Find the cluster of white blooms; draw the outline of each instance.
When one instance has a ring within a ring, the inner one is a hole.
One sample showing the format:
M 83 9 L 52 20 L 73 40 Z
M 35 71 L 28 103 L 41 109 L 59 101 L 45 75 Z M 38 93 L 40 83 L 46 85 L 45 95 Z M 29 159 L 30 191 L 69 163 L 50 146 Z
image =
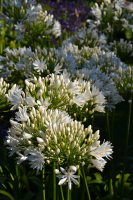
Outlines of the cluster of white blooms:
M 12 110 L 14 110 L 20 106 L 21 105 L 26 106 L 30 108 L 34 106 L 39 108 L 43 110 L 48 108 L 51 109 L 55 109 L 57 108 L 62 111 L 67 111 L 70 116 L 77 118 L 75 119 L 83 117 L 83 121 L 85 122 L 87 118 L 91 117 L 94 112 L 96 111 L 100 112 L 104 112 L 104 108 L 105 100 L 104 96 L 92 83 L 91 85 L 89 81 L 77 80 L 71 81 L 69 77 L 69 75 L 66 70 L 64 70 L 62 75 L 51 74 L 49 75 L 44 78 L 39 77 L 37 81 L 36 77 L 30 81 L 26 80 L 25 81 L 26 86 L 25 93 L 16 84 L 10 89 L 6 95 L 6 98 L 7 96 L 9 102 L 13 105 Z
M 98 65 L 104 65 L 104 60 L 99 60 L 100 55 L 104 57 L 105 54 L 106 56 L 106 53 L 98 47 L 91 48 L 89 47 L 83 46 L 80 51 L 77 46 L 73 44 L 69 43 L 68 45 L 62 46 L 62 47 L 57 53 L 58 61 L 62 60 L 61 61 L 62 67 L 63 68 L 67 69 L 73 78 L 76 77 L 82 80 L 82 79 L 90 82 L 96 86 L 103 93 L 107 100 L 107 103 L 104 105 L 109 108 L 114 108 L 117 103 L 122 101 L 123 99 L 119 94 L 118 90 L 115 84 L 115 83 L 108 73 L 108 72 L 103 69 L 99 68 Z M 109 55 L 112 53 L 108 53 Z M 97 60 L 97 62 L 93 61 Z
M 116 42 L 115 40 L 112 42 L 110 42 L 110 50 L 115 53 L 118 57 L 123 58 L 127 58 L 127 56 L 131 56 L 133 55 L 132 51 L 133 53 L 133 44 L 132 46 L 131 41 L 124 41 L 124 39 L 119 39 L 121 40 Z
M 133 88 L 132 83 L 133 67 L 129 66 L 128 67 L 125 63 L 121 62 L 121 60 L 114 55 L 114 54 L 110 52 L 102 55 L 98 55 L 98 57 L 92 57 L 90 61 L 89 62 L 88 66 L 91 68 L 94 66 L 99 69 L 106 74 L 112 79 L 116 86 L 118 91 L 121 93 L 125 93 L 131 94 Z
M 41 4 L 36 5 L 36 1 L 32 0 L 28 1 L 21 1 L 23 0 L 17 1 L 11 1 L 6 0 L 2 5 L 6 10 L 6 16 L 1 13 L 1 19 L 5 18 L 4 19 L 5 21 L 7 26 L 9 26 L 9 24 L 14 23 L 14 25 L 16 32 L 16 40 L 19 42 L 24 41 L 22 40 L 26 39 L 26 41 L 34 44 L 35 40 L 37 43 L 37 38 L 39 42 L 39 40 L 44 38 L 45 39 L 49 38 L 53 36 L 56 38 L 61 35 L 61 26 L 59 22 L 55 20 L 53 15 L 47 14 L 47 10 L 43 11 Z
M 7 105 L 7 100 L 5 96 L 6 93 L 10 85 L 6 83 L 3 79 L 4 78 L 0 78 L 0 108 L 6 107 Z
M 112 153 L 112 145 L 108 142 L 104 142 L 100 145 L 99 135 L 99 131 L 97 131 L 93 134 L 91 127 L 91 125 L 86 128 L 84 126 L 80 121 L 73 120 L 65 111 L 61 111 L 57 109 L 45 109 L 39 109 L 34 107 L 30 108 L 26 106 L 21 105 L 18 112 L 16 112 L 15 121 L 10 119 L 11 127 L 9 130 L 9 134 L 6 138 L 5 144 L 10 151 L 10 157 L 15 153 L 19 155 L 17 158 L 17 163 L 19 164 L 28 159 L 32 169 L 42 170 L 43 163 L 49 164 L 54 161 L 60 165 L 68 167 L 72 165 L 84 166 L 85 165 L 89 167 L 94 166 L 101 171 L 102 171 L 106 163 L 104 158 L 110 158 Z
M 33 6 L 27 9 L 26 11 L 26 15 L 21 20 L 21 21 L 14 25 L 16 30 L 17 30 L 17 34 L 16 38 L 20 43 L 25 37 L 25 39 L 34 43 L 34 39 L 37 43 L 37 39 L 39 40 L 45 38 L 43 39 L 47 39 L 53 36 L 56 38 L 60 36 L 61 34 L 61 26 L 59 22 L 55 20 L 53 15 L 47 14 L 47 13 L 46 9 L 44 12 L 42 9 L 42 7 L 39 3 L 37 6 Z M 32 39 L 31 37 L 32 34 Z
M 26 8 L 29 8 L 33 6 L 31 5 L 36 5 L 36 0 L 27 0 L 29 1 L 25 0 L 4 0 L 3 4 L 2 2 L 1 4 L 5 10 L 6 11 L 6 15 L 4 15 L 4 14 L 0 12 L 0 18 L 1 20 L 4 19 L 6 26 L 9 26 L 9 24 L 16 23 L 16 22 L 21 20 L 25 16 L 25 12 Z
M 99 34 L 97 30 L 89 28 L 90 29 L 86 29 L 82 28 L 82 29 L 78 31 L 78 32 L 67 39 L 63 41 L 62 45 L 68 45 L 70 43 L 77 45 L 79 48 L 79 49 L 84 46 L 94 47 L 97 46 L 102 46 L 104 49 L 104 46 L 106 46 L 107 39 L 105 35 L 103 34 Z
M 131 9 L 132 5 L 132 2 L 131 5 L 127 5 L 123 0 L 114 0 L 114 1 L 110 3 L 110 1 L 105 1 L 100 4 L 100 7 L 96 2 L 93 8 L 92 6 L 92 12 L 95 17 L 96 17 L 96 21 L 90 20 L 88 20 L 89 26 L 90 28 L 94 28 L 99 27 L 103 32 L 109 34 L 107 33 L 111 32 L 114 34 L 110 37 L 114 36 L 113 37 L 117 36 L 118 31 L 119 33 L 127 28 L 130 28 L 133 32 L 133 26 L 131 20 L 133 16 L 133 9 Z
M 12 82 L 16 83 L 17 74 L 19 73 L 19 77 L 21 75 L 24 79 L 24 75 L 26 77 L 33 77 L 33 75 L 38 76 L 40 75 L 45 76 L 48 74 L 53 72 L 60 73 L 60 68 L 62 67 L 57 64 L 56 63 L 56 51 L 54 48 L 50 48 L 48 52 L 45 48 L 42 49 L 38 46 L 33 52 L 31 49 L 31 47 L 27 48 L 25 47 L 19 48 L 15 48 L 12 50 L 8 47 L 4 50 L 5 54 L 5 56 L 0 56 L 0 66 L 1 64 L 0 72 L 0 76 L 4 78 L 6 80 L 11 78 Z

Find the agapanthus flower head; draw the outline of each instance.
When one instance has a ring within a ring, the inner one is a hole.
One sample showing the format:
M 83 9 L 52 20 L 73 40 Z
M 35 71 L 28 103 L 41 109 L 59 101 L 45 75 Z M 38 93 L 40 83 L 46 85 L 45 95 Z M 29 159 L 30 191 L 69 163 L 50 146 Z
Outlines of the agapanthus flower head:
M 6 80 L 11 81 L 16 84 L 16 77 L 19 70 L 21 78 L 23 80 L 24 77 L 33 78 L 33 76 L 37 76 L 38 77 L 40 75 L 45 76 L 50 73 L 52 73 L 55 71 L 57 74 L 61 72 L 61 68 L 62 68 L 61 64 L 59 65 L 60 64 L 56 62 L 56 49 L 52 48 L 51 48 L 47 51 L 45 48 L 41 49 L 38 45 L 37 48 L 33 51 L 32 52 L 31 47 L 27 48 L 25 47 L 19 48 L 15 48 L 12 50 L 8 47 L 4 50 L 5 54 L 5 56 L 0 56 L 1 69 L 0 70 L 1 74 L 0 76 L 4 78 Z
M 87 65 L 91 68 L 94 66 L 99 69 L 100 69 L 101 72 L 103 72 L 110 77 L 110 78 L 115 84 L 116 90 L 117 88 L 117 92 L 116 96 L 114 96 L 114 103 L 116 100 L 116 103 L 120 101 L 122 101 L 122 96 L 121 98 L 118 94 L 118 92 L 122 94 L 125 93 L 131 94 L 132 93 L 132 72 L 133 68 L 130 66 L 129 66 L 122 62 L 121 61 L 118 57 L 115 56 L 113 52 L 108 52 L 108 53 L 101 55 L 103 54 L 96 56 L 98 57 L 93 58 L 93 56 Z M 131 86 L 131 87 L 127 87 L 128 82 Z M 111 98 L 113 99 L 113 95 Z M 112 92 L 114 92 L 113 90 Z
M 105 35 L 100 35 L 97 30 L 89 28 L 90 29 L 86 29 L 82 28 L 81 30 L 77 30 L 79 31 L 74 35 L 68 38 L 64 41 L 63 42 L 62 44 L 64 45 L 68 45 L 70 43 L 77 45 L 79 48 L 80 49 L 84 46 L 94 47 L 97 46 L 105 45 L 107 41 L 107 39 Z
M 26 7 L 28 8 L 33 5 L 36 5 L 37 4 L 36 0 L 27 0 L 29 1 L 17 0 L 18 1 L 14 0 L 6 0 L 2 3 L 1 4 L 4 8 L 6 12 L 6 15 L 1 15 L 2 17 L 5 21 L 6 22 L 9 24 L 13 23 L 12 22 L 16 23 L 20 21 L 25 15 L 25 11 L 24 13 Z M 16 14 L 16 9 L 19 9 L 20 13 L 19 11 L 17 16 Z
M 115 39 L 113 42 L 110 42 L 110 50 L 114 52 L 118 58 L 119 57 L 121 59 L 122 59 L 126 58 L 127 60 L 127 57 L 131 56 L 131 54 L 133 51 L 133 46 L 131 42 L 132 41 L 123 41 L 125 40 L 121 38 L 119 42 L 117 41 L 116 43 Z
M 118 88 L 117 87 L 116 82 L 108 73 L 108 71 L 104 71 L 106 67 L 108 69 L 108 66 L 112 66 L 110 68 L 114 65 L 115 60 L 116 61 L 115 65 L 119 66 L 118 57 L 116 60 L 112 57 L 116 57 L 113 52 L 110 52 L 109 47 L 107 52 L 98 47 L 91 48 L 87 46 L 83 46 L 80 50 L 77 45 L 70 43 L 62 45 L 62 46 L 58 51 L 57 53 L 58 61 L 63 57 L 62 62 L 61 60 L 62 66 L 62 68 L 66 68 L 70 75 L 69 76 L 73 78 L 78 78 L 81 82 L 84 81 L 88 81 L 99 89 L 103 93 L 106 98 L 107 102 L 106 102 L 105 106 L 110 109 L 114 108 L 117 103 L 122 101 L 123 99 L 119 94 Z M 106 59 L 108 60 L 109 58 L 106 57 L 110 57 L 109 61 L 105 61 Z M 100 59 L 98 59 L 102 57 L 104 58 Z M 105 67 L 101 67 L 101 66 L 105 66 Z
M 23 0 L 17 1 L 12 1 L 5 1 L 2 5 L 6 11 L 6 15 L 2 14 L 1 13 L 1 18 L 5 20 L 5 24 L 9 26 L 12 22 L 14 25 L 14 27 L 16 31 L 16 39 L 19 43 L 20 42 L 24 40 L 27 40 L 27 42 L 37 40 L 39 41 L 45 39 L 50 39 L 51 35 L 55 38 L 59 37 L 61 34 L 61 27 L 59 22 L 53 19 L 53 15 L 47 14 L 47 11 L 43 10 L 42 5 L 37 3 L 36 1 L 21 1 Z M 16 9 L 19 9 L 19 13 L 18 11 L 16 15 Z
M 17 40 L 20 42 L 24 40 L 25 39 L 29 41 L 31 38 L 29 37 L 29 33 L 32 37 L 32 40 L 36 40 L 50 39 L 51 37 L 52 36 L 56 38 L 60 36 L 61 34 L 61 27 L 59 22 L 53 19 L 53 15 L 47 14 L 47 11 L 43 11 L 41 4 L 38 4 L 38 5 L 26 8 L 24 17 L 23 17 L 19 23 L 18 21 L 16 25 L 15 23 L 15 27 L 17 35 Z
M 115 38 L 115 40 L 119 40 L 119 35 L 122 34 L 122 36 L 126 39 L 131 39 L 131 37 L 129 38 L 130 37 L 126 35 L 126 30 L 128 29 L 132 32 L 133 32 L 132 17 L 133 12 L 132 5 L 133 4 L 128 5 L 121 0 L 117 1 L 116 2 L 115 0 L 110 3 L 110 1 L 103 1 L 100 5 L 100 7 L 96 2 L 95 4 L 91 9 L 92 14 L 93 14 L 96 19 L 92 20 L 88 20 L 89 24 L 89 28 L 94 28 L 94 26 L 98 30 L 100 29 L 104 33 L 108 35 L 108 40 L 112 42 Z
M 10 156 L 16 153 L 19 155 L 17 163 L 19 164 L 26 160 L 30 161 L 29 163 L 33 169 L 42 170 L 42 166 L 44 163 L 49 164 L 55 162 L 63 166 L 69 167 L 68 171 L 71 175 L 75 173 L 76 169 L 72 166 L 80 165 L 78 166 L 90 166 L 91 164 L 95 165 L 98 169 L 102 171 L 105 164 L 104 158 L 109 159 L 112 153 L 112 147 L 109 142 L 105 142 L 100 145 L 99 136 L 100 138 L 99 131 L 97 131 L 93 134 L 91 127 L 91 125 L 86 128 L 84 126 L 80 121 L 73 120 L 65 111 L 61 111 L 57 109 L 46 109 L 48 110 L 33 107 L 28 109 L 28 110 L 23 107 L 23 111 L 20 107 L 16 115 L 15 121 L 11 119 L 11 127 L 9 130 L 9 134 L 6 138 L 5 144 L 9 146 L 6 147 L 10 150 Z M 102 162 L 98 168 L 98 163 Z M 67 180 L 65 178 L 64 182 Z

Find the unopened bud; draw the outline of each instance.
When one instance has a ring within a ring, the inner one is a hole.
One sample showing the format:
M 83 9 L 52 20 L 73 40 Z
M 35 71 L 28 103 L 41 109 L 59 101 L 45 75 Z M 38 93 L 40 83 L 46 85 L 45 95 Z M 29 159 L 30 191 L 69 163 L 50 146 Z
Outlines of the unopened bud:
M 58 155 L 60 153 L 60 149 L 58 147 L 56 150 L 56 154 Z
M 55 169 L 54 172 L 55 174 L 59 174 L 61 172 L 57 169 Z
M 76 141 L 73 141 L 71 148 L 73 149 L 75 147 L 76 143 Z
M 56 144 L 57 144 L 57 139 L 56 135 L 53 135 L 53 139 Z
M 74 166 L 70 166 L 69 168 L 71 171 L 76 172 L 77 170 L 78 169 Z

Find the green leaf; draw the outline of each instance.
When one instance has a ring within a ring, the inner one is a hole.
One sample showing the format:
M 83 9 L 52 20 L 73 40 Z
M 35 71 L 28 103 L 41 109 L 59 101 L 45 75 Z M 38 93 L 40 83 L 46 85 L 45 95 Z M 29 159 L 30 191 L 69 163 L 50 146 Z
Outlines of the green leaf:
M 41 187 L 42 187 L 42 183 L 41 182 L 37 177 L 33 176 L 32 177 L 28 177 L 28 179 L 35 183 L 37 185 Z
M 121 199 L 124 200 L 129 200 L 131 199 L 125 198 Z
M 23 199 L 19 199 L 22 200 L 29 200 L 33 198 L 36 194 L 37 193 L 29 192 L 28 192 Z
M 86 177 L 87 183 L 90 183 L 91 179 L 91 177 L 89 176 Z
M 2 176 L 1 176 L 0 177 L 0 184 L 5 183 L 3 182 L 9 178 Z
M 91 181 L 87 184 L 98 183 L 102 183 L 104 181 L 100 180 L 93 180 Z
M 12 196 L 12 195 L 7 192 L 3 190 L 0 190 L 0 193 L 5 195 L 9 197 L 11 200 L 15 200 Z
M 28 192 L 30 192 L 30 188 L 28 180 L 26 174 L 25 166 L 21 165 L 20 168 L 22 171 L 22 180 Z
M 111 200 L 114 195 L 107 195 L 107 196 L 99 200 Z
M 37 195 L 35 200 L 43 200 L 43 197 L 42 190 L 40 190 Z
M 97 180 L 101 180 L 102 178 L 101 174 L 97 173 L 94 173 L 94 175 L 96 179 Z
M 131 39 L 132 37 L 132 32 L 131 27 L 130 29 L 129 27 L 125 29 L 125 33 L 126 39 Z

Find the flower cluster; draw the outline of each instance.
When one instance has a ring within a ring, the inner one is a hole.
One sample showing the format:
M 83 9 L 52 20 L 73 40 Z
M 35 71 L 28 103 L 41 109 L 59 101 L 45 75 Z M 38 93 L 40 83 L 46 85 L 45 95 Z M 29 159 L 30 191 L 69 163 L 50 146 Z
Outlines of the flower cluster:
M 59 64 L 56 65 L 56 50 L 52 48 L 47 51 L 44 47 L 42 50 L 39 46 L 33 51 L 32 52 L 31 47 L 27 48 L 25 47 L 19 48 L 15 48 L 12 50 L 8 47 L 4 50 L 5 54 L 6 55 L 2 57 L 1 55 L 0 60 L 1 67 L 0 72 L 0 76 L 2 77 L 9 82 L 11 81 L 13 83 L 17 83 L 17 77 L 22 80 L 25 78 L 23 77 L 29 77 L 38 76 L 40 75 L 45 76 L 50 73 L 54 72 L 59 73 L 60 71 L 61 66 L 57 65 Z
M 131 56 L 133 55 L 132 50 L 133 52 L 133 45 L 132 45 L 130 40 L 128 43 L 127 39 L 125 42 L 124 39 L 120 39 L 119 43 L 118 40 L 116 43 L 115 39 L 113 42 L 110 42 L 110 50 L 116 54 L 119 58 L 123 59 L 124 58 L 128 58 L 126 57 Z
M 55 109 L 57 108 L 62 111 L 67 111 L 69 115 L 73 117 L 80 118 L 80 120 L 83 116 L 83 121 L 85 122 L 87 118 L 91 117 L 92 114 L 96 111 L 100 112 L 104 112 L 104 108 L 105 100 L 104 95 L 92 84 L 88 81 L 79 80 L 71 81 L 69 77 L 69 75 L 66 70 L 64 70 L 62 75 L 58 75 L 52 74 L 49 75 L 44 78 L 39 77 L 37 81 L 36 77 L 30 81 L 26 80 L 25 79 L 26 88 L 24 93 L 16 84 L 10 89 L 6 95 L 11 104 L 12 106 L 13 104 L 12 110 L 14 110 L 20 106 L 21 105 L 31 107 L 35 106 L 39 109 L 43 109 L 43 107 L 51 109 Z
M 17 158 L 17 163 L 19 164 L 28 159 L 30 165 L 32 169 L 42 170 L 42 165 L 45 163 L 49 164 L 55 162 L 60 165 L 68 167 L 72 165 L 76 165 L 89 167 L 93 165 L 101 171 L 102 171 L 106 163 L 103 157 L 110 158 L 112 153 L 112 145 L 108 142 L 103 142 L 100 146 L 99 135 L 99 131 L 97 131 L 93 134 L 91 127 L 91 125 L 84 129 L 84 125 L 77 121 L 72 119 L 65 111 L 61 111 L 57 109 L 40 109 L 39 110 L 34 107 L 30 108 L 24 107 L 21 106 L 16 114 L 15 121 L 10 119 L 11 127 L 9 131 L 9 135 L 6 138 L 5 144 L 10 151 L 10 157 L 15 153 L 19 155 Z
M 105 69 L 99 66 L 101 66 L 108 65 L 108 63 L 111 67 L 112 63 L 109 64 L 105 59 L 106 59 L 106 55 L 111 55 L 111 52 L 107 53 L 99 48 L 98 47 L 92 48 L 84 46 L 80 49 L 76 45 L 69 43 L 67 45 L 63 45 L 58 52 L 57 56 L 58 58 L 58 62 L 62 58 L 62 68 L 63 68 L 67 69 L 73 78 L 80 78 L 78 79 L 89 81 L 97 87 L 104 95 L 107 99 L 107 102 L 105 106 L 109 108 L 114 108 L 117 103 L 122 101 L 123 99 L 119 94 L 117 86 L 114 80 L 110 76 L 107 71 L 103 70 Z M 101 60 L 100 59 L 101 57 L 105 58 Z M 118 59 L 119 60 L 117 57 L 116 63 Z M 114 62 L 116 61 L 111 61 Z
M 1 4 L 5 10 L 6 11 L 6 15 L 4 15 L 4 14 L 0 12 L 0 18 L 4 20 L 7 26 L 10 24 L 14 23 L 14 24 L 21 20 L 25 15 L 25 11 L 26 13 L 25 9 L 28 8 L 33 7 L 31 6 L 36 5 L 36 0 L 27 0 L 29 1 L 25 0 L 24 1 L 22 0 L 17 1 L 11 0 L 6 0 L 2 3 Z
M 13 23 L 16 31 L 16 39 L 19 43 L 25 39 L 28 43 L 32 43 L 32 45 L 33 45 L 42 39 L 46 40 L 53 36 L 53 37 L 58 38 L 61 34 L 61 27 L 59 22 L 55 20 L 53 15 L 47 14 L 47 10 L 43 11 L 41 4 L 36 5 L 36 1 L 32 0 L 30 1 L 16 1 L 18 2 L 10 1 L 6 1 L 2 4 L 3 6 L 6 10 L 6 16 L 1 14 L 1 17 L 6 20 L 5 21 L 6 25 Z
M 132 33 L 133 29 L 132 18 L 133 14 L 133 10 L 132 3 L 129 5 L 128 5 L 121 0 L 116 1 L 116 0 L 112 1 L 114 2 L 109 1 L 105 1 L 100 4 L 100 7 L 96 2 L 94 7 L 92 7 L 92 14 L 95 16 L 96 20 L 97 21 L 89 20 L 88 19 L 89 27 L 94 28 L 100 28 L 100 30 L 101 30 L 109 36 L 108 39 L 112 41 L 112 39 L 117 39 L 122 33 L 122 37 L 124 37 L 126 36 L 124 31 L 130 30 Z M 129 37 L 128 39 L 130 39 Z
M 17 30 L 17 35 L 16 39 L 20 42 L 25 38 L 28 42 L 29 41 L 31 40 L 31 36 L 32 34 L 32 39 L 33 42 L 45 38 L 43 39 L 48 39 L 52 36 L 54 36 L 56 38 L 60 36 L 61 34 L 61 27 L 59 22 L 53 19 L 53 15 L 47 14 L 47 11 L 43 11 L 42 8 L 43 7 L 39 4 L 35 7 L 33 6 L 26 10 L 26 14 L 22 20 L 21 18 L 21 21 L 14 25 L 16 30 Z
M 82 48 L 80 47 L 86 46 L 93 47 L 98 46 L 102 46 L 104 48 L 105 44 L 106 46 L 107 39 L 105 35 L 103 34 L 97 33 L 99 32 L 94 29 L 90 28 L 87 29 L 83 28 L 80 30 L 75 34 L 69 37 L 68 39 L 64 40 L 62 44 L 64 45 L 68 45 L 70 43 L 77 45 L 79 48 L 80 49 Z
M 89 63 L 89 68 L 93 67 L 91 66 L 96 66 L 100 71 L 104 72 L 104 73 L 109 75 L 110 79 L 112 79 L 116 86 L 118 91 L 123 94 L 124 93 L 130 94 L 133 92 L 132 89 L 132 81 L 133 67 L 131 66 L 126 65 L 125 63 L 121 62 L 121 60 L 114 55 L 114 54 L 110 52 L 105 54 L 104 54 L 97 57 L 92 57 Z

